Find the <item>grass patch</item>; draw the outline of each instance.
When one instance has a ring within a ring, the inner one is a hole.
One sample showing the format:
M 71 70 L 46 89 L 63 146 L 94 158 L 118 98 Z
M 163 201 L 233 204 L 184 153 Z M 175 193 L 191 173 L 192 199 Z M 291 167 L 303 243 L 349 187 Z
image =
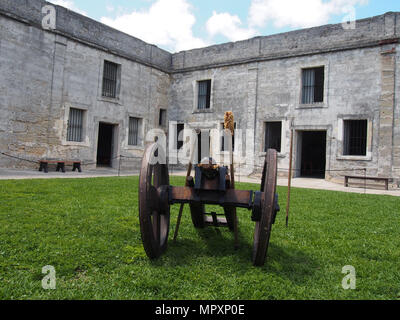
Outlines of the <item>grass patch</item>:
M 399 218 L 400 200 L 395 197 L 300 189 L 293 189 L 291 209 L 292 215 L 289 228 L 285 227 L 286 188 L 278 188 L 281 208 L 272 232 L 267 264 L 261 268 L 254 268 L 251 263 L 251 255 L 254 227 L 249 210 L 239 210 L 240 250 L 233 250 L 233 235 L 227 230 L 210 228 L 203 230 L 194 229 L 186 206 L 177 244 L 170 241 L 166 255 L 154 262 L 148 260 L 142 247 L 138 218 L 138 177 L 124 178 L 0 181 L 0 299 L 400 299 L 400 255 Z M 57 290 L 42 290 L 42 266 L 53 265 L 57 273 Z M 341 272 L 344 265 L 355 266 L 357 274 L 357 290 L 343 290 L 341 283 L 344 276 Z M 173 234 L 179 206 L 172 206 L 170 240 Z M 259 186 L 250 184 L 238 183 L 240 189 L 257 190 Z M 183 185 L 183 178 L 171 178 L 171 184 Z

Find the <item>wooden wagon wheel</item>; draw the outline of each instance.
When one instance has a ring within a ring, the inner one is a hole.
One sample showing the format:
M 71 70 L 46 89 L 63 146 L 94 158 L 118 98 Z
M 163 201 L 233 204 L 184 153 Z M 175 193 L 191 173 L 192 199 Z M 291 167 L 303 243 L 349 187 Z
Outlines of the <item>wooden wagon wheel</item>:
M 144 248 L 147 255 L 150 259 L 155 259 L 161 256 L 165 251 L 167 247 L 170 219 L 170 209 L 169 205 L 161 205 L 160 197 L 165 189 L 162 188 L 169 186 L 169 181 L 168 168 L 167 164 L 154 163 L 160 152 L 163 152 L 157 143 L 151 145 L 146 149 L 141 168 L 139 186 L 139 215 L 141 235 Z
M 266 156 L 263 170 L 261 188 L 261 192 L 263 192 L 261 199 L 261 220 L 256 222 L 254 237 L 253 252 L 252 260 L 255 266 L 260 266 L 264 265 L 268 248 L 272 224 L 275 211 L 275 199 L 277 180 L 277 150 L 269 149 Z

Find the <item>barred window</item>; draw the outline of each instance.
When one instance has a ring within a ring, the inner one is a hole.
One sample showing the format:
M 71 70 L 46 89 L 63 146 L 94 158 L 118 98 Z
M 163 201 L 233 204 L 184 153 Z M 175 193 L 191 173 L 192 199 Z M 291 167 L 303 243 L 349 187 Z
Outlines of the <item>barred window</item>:
M 78 142 L 82 142 L 83 132 L 83 120 L 84 110 L 77 109 L 73 108 L 70 108 L 68 124 L 67 133 L 67 141 Z
M 199 110 L 210 109 L 211 95 L 211 80 L 207 80 L 203 81 L 199 81 L 198 84 L 198 108 Z
M 131 117 L 129 119 L 129 129 L 128 140 L 128 144 L 132 146 L 136 146 L 140 145 L 140 134 L 141 120 L 142 119 Z
M 118 85 L 119 69 L 119 65 L 112 62 L 106 61 L 104 61 L 103 81 L 102 94 L 103 97 L 113 98 L 117 98 L 118 92 Z
M 320 103 L 324 101 L 324 67 L 317 67 L 319 68 L 302 69 L 302 104 L 307 104 Z
M 264 148 L 264 152 L 267 152 L 269 148 L 270 149 L 275 149 L 277 152 L 281 152 L 281 148 L 282 128 L 282 122 L 266 122 L 265 125 L 265 131 Z
M 367 136 L 368 120 L 344 120 L 344 143 L 343 154 L 353 156 L 366 156 L 367 148 Z

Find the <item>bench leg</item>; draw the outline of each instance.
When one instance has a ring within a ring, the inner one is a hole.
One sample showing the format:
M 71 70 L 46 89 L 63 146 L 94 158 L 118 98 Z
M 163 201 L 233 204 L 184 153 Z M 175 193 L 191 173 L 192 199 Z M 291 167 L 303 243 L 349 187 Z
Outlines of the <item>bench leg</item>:
M 43 170 L 43 164 L 44 163 L 40 162 L 39 172 L 42 172 Z
M 77 172 L 82 172 L 81 168 L 81 164 L 79 163 L 74 163 L 73 166 L 73 171 L 74 173 L 77 169 L 79 171 Z
M 56 171 L 58 172 L 60 171 L 64 173 L 65 173 L 65 163 L 59 163 L 58 162 L 57 167 Z
M 345 187 L 348 187 L 348 177 L 345 177 L 345 185 L 344 183 Z
M 44 163 L 44 168 L 43 168 L 45 173 L 48 173 L 48 163 Z
M 385 180 L 385 186 L 386 190 L 389 190 L 389 184 L 388 180 Z

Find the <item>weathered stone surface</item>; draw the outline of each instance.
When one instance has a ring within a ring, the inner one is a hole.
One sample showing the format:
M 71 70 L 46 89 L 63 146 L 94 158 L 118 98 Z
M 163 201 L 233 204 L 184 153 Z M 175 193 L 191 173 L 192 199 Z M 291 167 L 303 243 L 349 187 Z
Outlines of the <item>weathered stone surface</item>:
M 181 71 L 186 69 L 205 68 L 223 64 L 241 63 L 250 62 L 256 60 L 280 59 L 283 57 L 289 57 L 338 51 L 349 48 L 354 48 L 367 47 L 378 43 L 384 39 L 389 39 L 397 36 L 396 31 L 397 26 L 396 21 L 399 14 L 391 12 L 384 15 L 356 21 L 356 29 L 349 29 L 345 30 L 341 24 L 329 25 L 280 34 L 264 37 L 259 37 L 243 41 L 214 46 L 182 52 L 173 55 L 172 62 L 172 66 L 174 70 Z
M 57 32 L 69 37 L 123 56 L 163 69 L 169 69 L 171 62 L 171 54 L 159 48 L 154 45 L 148 44 L 141 40 L 128 35 L 60 6 L 55 6 L 54 4 L 41 0 L 2 0 L 0 3 L 0 12 L 17 17 L 35 26 L 41 26 L 43 17 L 42 8 L 46 5 L 54 5 L 57 9 Z
M 400 114 L 398 96 L 400 81 L 399 46 L 396 41 L 400 35 L 400 13 L 392 13 L 357 21 L 355 30 L 344 30 L 341 24 L 325 26 L 192 50 L 172 54 L 75 13 L 57 6 L 57 31 L 46 31 L 41 28 L 42 8 L 47 2 L 40 0 L 2 0 L 0 4 L 0 71 L 3 76 L 0 82 L 0 151 L 33 160 L 45 157 L 58 158 L 78 158 L 87 163 L 96 163 L 99 122 L 115 124 L 114 156 L 123 155 L 122 161 L 114 160 L 112 166 L 136 170 L 139 166 L 144 146 L 128 147 L 128 133 L 129 117 L 142 118 L 142 135 L 150 129 L 158 127 L 159 109 L 167 109 L 168 120 L 186 123 L 187 128 L 221 129 L 225 110 L 233 111 L 238 129 L 242 129 L 242 151 L 236 154 L 237 164 L 242 172 L 251 173 L 254 169 L 243 164 L 254 152 L 255 171 L 260 171 L 264 160 L 264 121 L 282 121 L 282 149 L 279 158 L 280 175 L 286 175 L 289 163 L 290 131 L 292 123 L 294 130 L 294 168 L 299 169 L 299 154 L 300 132 L 310 130 L 322 130 L 327 132 L 327 178 L 339 178 L 347 172 L 354 173 L 366 167 L 369 175 L 377 174 L 400 179 Z M 369 122 L 367 157 L 343 158 L 343 122 L 347 119 L 365 119 Z M 301 104 L 301 69 L 325 66 L 324 103 L 305 106 Z M 101 94 L 103 64 L 105 60 L 121 65 L 121 84 L 119 99 L 104 99 Z M 68 116 L 71 107 L 85 110 L 83 143 L 66 142 Z M 211 109 L 200 113 L 196 106 L 196 81 L 212 79 Z M 0 166 L 32 166 L 32 164 L 0 157 Z M 246 136 L 246 129 L 252 133 Z

